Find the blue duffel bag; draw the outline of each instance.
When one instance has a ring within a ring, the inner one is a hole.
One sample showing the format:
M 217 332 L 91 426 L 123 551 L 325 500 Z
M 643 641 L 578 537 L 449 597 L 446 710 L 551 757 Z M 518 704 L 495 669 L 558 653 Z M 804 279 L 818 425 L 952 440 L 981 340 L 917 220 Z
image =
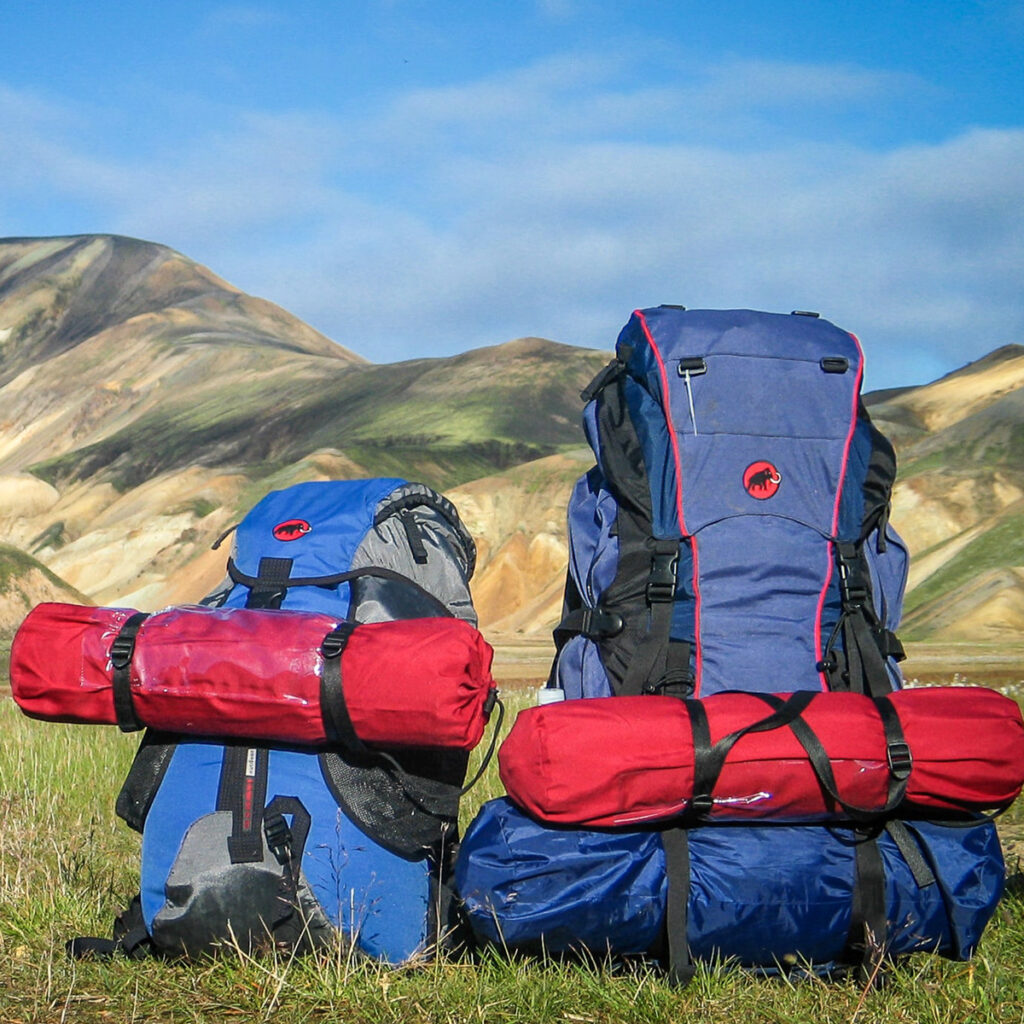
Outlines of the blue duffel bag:
M 1006 870 L 992 822 L 951 826 L 922 821 L 895 822 L 873 835 L 851 828 L 801 825 L 707 826 L 685 830 L 612 831 L 554 828 L 534 822 L 505 798 L 486 803 L 464 836 L 455 872 L 456 886 L 477 940 L 512 950 L 553 953 L 587 950 L 599 955 L 645 954 L 668 947 L 671 968 L 684 971 L 685 949 L 697 959 L 730 959 L 745 967 L 774 968 L 799 965 L 820 970 L 864 962 L 866 944 L 878 955 L 932 951 L 957 960 L 970 957 L 1002 893 Z M 682 922 L 686 944 L 670 934 Z M 677 893 L 688 893 L 682 906 Z

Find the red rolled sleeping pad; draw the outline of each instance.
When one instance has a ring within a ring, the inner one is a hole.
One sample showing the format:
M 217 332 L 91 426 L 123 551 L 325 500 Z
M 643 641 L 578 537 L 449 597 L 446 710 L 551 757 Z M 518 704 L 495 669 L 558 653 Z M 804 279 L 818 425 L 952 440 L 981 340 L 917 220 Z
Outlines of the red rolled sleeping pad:
M 922 813 L 1000 809 L 1015 800 L 1024 782 L 1024 724 L 1017 703 L 992 690 L 968 686 L 903 689 L 880 699 L 842 692 L 805 692 L 777 696 L 730 692 L 690 701 L 660 696 L 594 698 L 550 704 L 522 711 L 499 751 L 500 776 L 511 799 L 525 811 L 547 822 L 587 826 L 620 826 L 655 821 L 690 812 L 708 821 L 803 821 L 870 816 L 920 808 Z
M 437 618 L 342 626 L 332 615 L 295 611 L 175 607 L 144 617 L 132 610 L 49 603 L 36 606 L 18 630 L 10 653 L 12 695 L 26 715 L 49 721 L 147 726 L 170 732 L 314 745 L 345 741 L 351 735 L 344 721 L 346 714 L 359 744 L 472 749 L 480 740 L 492 701 L 491 648 L 474 627 L 459 619 Z M 127 638 L 137 624 L 133 645 Z

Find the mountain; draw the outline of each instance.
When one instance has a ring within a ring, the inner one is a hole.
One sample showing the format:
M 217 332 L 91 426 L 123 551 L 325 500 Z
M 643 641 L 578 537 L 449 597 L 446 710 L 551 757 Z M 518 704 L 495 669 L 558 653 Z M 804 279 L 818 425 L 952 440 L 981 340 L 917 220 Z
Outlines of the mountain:
M 900 467 L 891 520 L 908 542 L 913 557 L 902 634 L 911 639 L 939 636 L 951 640 L 1015 640 L 1024 624 L 1024 345 L 1007 345 L 927 386 L 907 390 L 870 405 L 872 418 L 896 443 Z
M 382 475 L 408 476 L 447 490 L 582 446 L 578 393 L 609 356 L 531 337 L 450 357 L 374 366 L 279 308 L 240 292 L 191 260 L 163 246 L 115 236 L 0 240 L 0 528 L 8 539 L 99 603 L 121 602 L 145 608 L 196 599 L 220 580 L 225 554 L 209 545 L 266 491 L 303 480 Z M 480 522 L 483 552 L 478 585 L 485 588 L 491 544 L 497 558 L 512 537 Z
M 13 547 L 0 606 L 15 618 L 48 587 L 102 604 L 118 603 L 146 609 L 195 600 L 221 581 L 226 553 L 210 546 L 265 491 L 306 480 L 394 474 L 419 479 L 445 490 L 456 501 L 480 548 L 474 595 L 488 634 L 546 643 L 559 612 L 566 559 L 565 506 L 573 481 L 592 464 L 581 430 L 579 392 L 609 355 L 528 337 L 450 357 L 376 366 L 359 356 L 358 323 L 343 348 L 271 303 L 246 295 L 179 253 L 159 245 L 115 236 L 0 240 L 0 536 Z M 903 635 L 911 639 L 1014 640 L 1024 626 L 1024 347 L 1011 344 L 931 384 L 865 396 L 875 423 L 895 441 L 901 467 L 891 517 L 913 554 Z

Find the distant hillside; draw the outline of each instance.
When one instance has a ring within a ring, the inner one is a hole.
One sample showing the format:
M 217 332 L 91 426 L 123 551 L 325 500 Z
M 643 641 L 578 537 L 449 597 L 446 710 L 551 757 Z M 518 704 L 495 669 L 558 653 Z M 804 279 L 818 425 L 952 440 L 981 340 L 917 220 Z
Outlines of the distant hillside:
M 195 600 L 221 580 L 226 553 L 209 545 L 266 491 L 306 480 L 394 474 L 424 481 L 452 494 L 480 545 L 474 593 L 485 629 L 546 637 L 558 616 L 566 560 L 565 505 L 573 482 L 592 462 L 580 426 L 580 392 L 609 355 L 530 337 L 450 357 L 376 366 L 359 356 L 358 323 L 343 348 L 276 306 L 240 292 L 188 258 L 162 246 L 111 235 L 0 240 L 0 536 L 57 578 L 97 603 L 122 603 L 145 609 Z M 900 467 L 892 518 L 914 555 L 903 635 L 913 639 L 1015 639 L 1024 625 L 1024 346 L 1010 345 L 929 385 L 866 395 L 872 417 L 897 445 Z M 21 584 L 0 595 L 0 607 L 25 609 Z
M 88 598 L 58 578 L 40 562 L 16 548 L 0 543 L 0 683 L 5 679 L 7 668 L 7 653 L 10 649 L 13 634 L 25 616 L 36 604 L 47 601 L 56 601 L 89 604 Z
M 130 601 L 144 607 L 197 598 L 221 579 L 225 552 L 209 552 L 210 543 L 264 492 L 302 480 L 381 475 L 407 476 L 446 489 L 582 445 L 578 393 L 608 356 L 539 339 L 523 339 L 445 359 L 419 359 L 391 365 L 372 365 L 268 302 L 245 295 L 185 257 L 162 246 L 111 235 L 0 241 L 0 530 L 98 602 Z
M 900 393 L 871 407 L 872 418 L 897 444 L 900 472 L 891 518 L 911 547 L 912 565 L 903 631 L 910 639 L 937 636 L 949 639 L 1015 639 L 1024 625 L 1024 346 L 1009 345 L 929 385 Z

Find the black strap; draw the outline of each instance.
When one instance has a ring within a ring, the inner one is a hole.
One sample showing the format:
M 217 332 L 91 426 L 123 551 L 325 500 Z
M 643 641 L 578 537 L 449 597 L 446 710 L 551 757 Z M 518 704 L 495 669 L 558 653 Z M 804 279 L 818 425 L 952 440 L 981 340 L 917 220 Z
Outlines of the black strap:
M 404 529 L 414 561 L 418 564 L 426 564 L 428 560 L 428 555 L 423 536 L 423 532 L 410 509 L 404 508 L 399 514 L 399 519 Z
M 689 700 L 684 703 L 690 718 L 694 747 L 694 793 L 689 809 L 695 815 L 706 815 L 712 808 L 712 794 L 730 751 L 739 740 L 748 734 L 769 731 L 786 726 L 792 726 L 816 695 L 815 691 L 798 691 L 786 699 L 760 694 L 752 694 L 768 702 L 774 710 L 767 717 L 726 735 L 712 745 L 706 711 L 700 700 Z
M 646 630 L 632 657 L 619 691 L 620 695 L 636 695 L 658 692 L 657 686 L 667 673 L 669 640 L 673 614 L 680 540 L 674 539 L 666 540 L 651 538 L 647 543 L 650 559 L 645 589 L 645 597 L 648 611 Z
M 65 950 L 68 957 L 74 959 L 109 959 L 118 954 L 122 954 L 133 960 L 141 960 L 154 955 L 155 951 L 143 917 L 140 894 L 136 894 L 127 908 L 118 915 L 113 924 L 112 938 L 88 937 L 77 937 L 66 942 Z
M 788 727 L 803 747 L 825 796 L 852 818 L 859 820 L 878 817 L 893 811 L 904 799 L 913 763 L 911 752 L 894 706 L 888 698 L 877 698 L 874 702 L 880 714 L 884 733 L 889 774 L 886 804 L 879 808 L 863 808 L 846 801 L 839 792 L 829 756 L 818 736 L 802 716 L 811 703 L 818 695 L 818 691 L 798 691 L 786 697 L 759 693 L 750 694 L 772 707 L 772 713 L 760 720 L 725 736 L 712 745 L 706 711 L 701 701 L 686 701 L 694 747 L 694 773 L 693 794 L 688 810 L 693 815 L 706 816 L 713 807 L 712 795 L 728 755 L 737 742 L 746 735 Z
M 902 820 L 894 819 L 886 823 L 885 830 L 891 837 L 908 867 L 917 886 L 922 889 L 936 884 L 937 880 L 935 874 L 925 858 L 915 837 L 916 835 Z
M 258 566 L 258 575 L 251 585 L 245 607 L 255 609 L 275 609 L 280 607 L 288 588 L 292 583 L 289 576 L 293 563 L 292 558 L 261 557 Z M 233 563 L 229 558 L 229 571 Z
M 840 959 L 857 964 L 864 981 L 875 981 L 884 955 L 888 932 L 885 884 L 885 872 L 876 830 L 868 832 L 861 830 L 856 833 L 854 852 L 855 872 L 852 899 L 851 923 L 845 947 Z
M 580 393 L 581 399 L 585 402 L 591 402 L 605 387 L 624 373 L 626 368 L 624 363 L 616 358 L 602 368 L 586 387 Z
M 556 645 L 560 647 L 570 638 L 575 635 L 581 635 L 591 639 L 598 640 L 617 636 L 625 628 L 622 616 L 599 605 L 595 607 L 583 606 L 564 613 L 553 634 Z
M 112 689 L 114 708 L 118 726 L 122 732 L 131 732 L 140 730 L 145 726 L 138 718 L 135 712 L 131 690 L 131 663 L 139 630 L 148 617 L 148 613 L 136 612 L 127 619 L 111 645 L 110 658 L 113 669 L 112 678 Z
M 871 597 L 870 576 L 863 553 L 863 543 L 836 542 L 835 546 L 839 577 L 841 614 L 822 665 L 829 671 L 831 687 L 878 697 L 893 690 L 893 686 L 886 661 L 886 652 L 893 647 L 894 635 L 890 640 L 877 618 Z M 831 648 L 835 638 L 840 633 L 843 641 L 844 664 L 840 665 Z
M 344 650 L 352 633 L 356 627 L 356 623 L 347 621 L 341 623 L 325 637 L 321 649 L 324 660 L 320 690 L 321 714 L 327 739 L 332 745 L 340 745 L 359 754 L 368 754 L 367 748 L 357 734 L 351 719 L 344 696 L 342 673 L 342 662 Z
M 250 863 L 263 861 L 262 826 L 266 795 L 269 755 L 267 748 L 256 748 L 243 745 L 231 745 L 224 748 L 217 802 L 217 811 L 229 810 L 232 814 L 232 832 L 228 839 L 228 847 L 231 863 Z
M 264 833 L 268 848 L 282 866 L 282 876 L 277 898 L 277 912 L 271 927 L 275 927 L 292 916 L 299 907 L 298 889 L 302 858 L 311 825 L 311 817 L 301 800 L 296 797 L 276 795 L 264 809 Z M 285 817 L 289 813 L 292 818 L 290 826 Z
M 664 849 L 667 880 L 667 891 L 665 917 L 668 980 L 673 986 L 684 987 L 694 978 L 695 969 L 690 956 L 687 933 L 688 925 L 688 905 L 690 885 L 690 860 L 687 829 L 680 827 L 671 827 L 662 831 L 661 836 Z

